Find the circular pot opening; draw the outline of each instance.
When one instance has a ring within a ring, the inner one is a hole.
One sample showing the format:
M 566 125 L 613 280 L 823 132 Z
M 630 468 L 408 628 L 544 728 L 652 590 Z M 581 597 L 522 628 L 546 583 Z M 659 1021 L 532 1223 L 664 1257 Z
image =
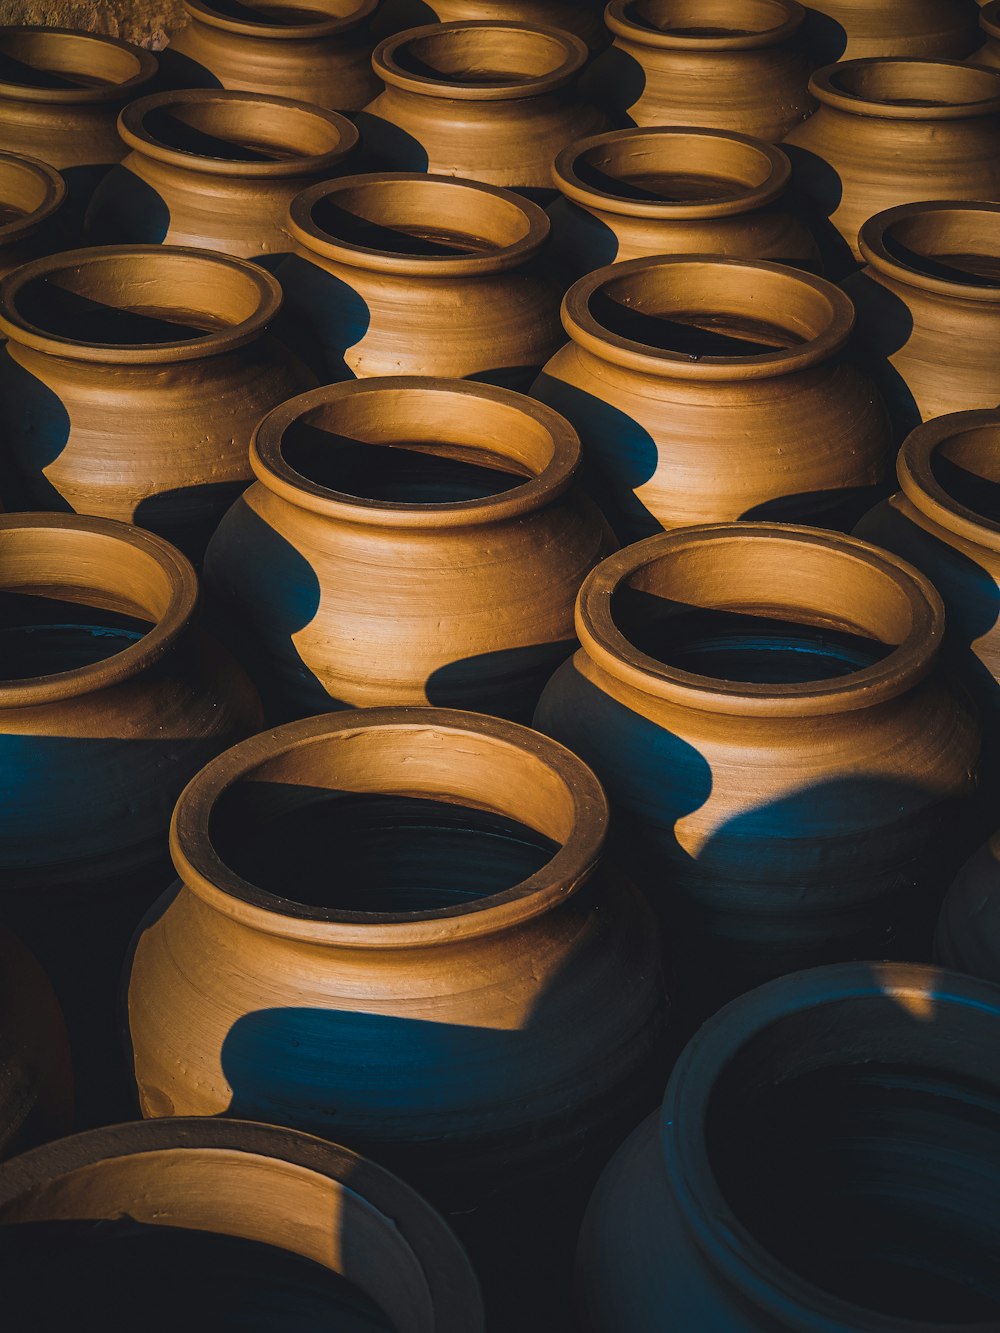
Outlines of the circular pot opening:
M 890 259 L 922 275 L 968 286 L 1000 289 L 1000 208 L 953 208 L 909 209 L 878 230 L 875 236 Z
M 778 0 L 633 0 L 623 6 L 623 14 L 627 21 L 639 28 L 677 38 L 726 40 L 760 36 L 788 26 L 794 15 L 788 6 Z
M 941 441 L 931 453 L 930 466 L 933 478 L 947 497 L 988 523 L 1000 526 L 1000 419 L 996 423 L 958 432 Z
M 391 50 L 391 63 L 402 73 L 424 80 L 449 84 L 504 86 L 522 85 L 537 79 L 546 79 L 562 71 L 570 54 L 565 40 L 557 33 L 511 25 L 469 23 L 428 29 L 418 36 L 407 37 L 394 43 Z
M 71 93 L 95 89 L 107 90 L 151 77 L 156 68 L 155 60 L 147 53 L 138 51 L 116 40 L 67 31 L 11 27 L 0 29 L 0 84 L 12 89 Z
M 848 62 L 828 68 L 825 72 L 829 85 L 834 91 L 860 101 L 894 107 L 968 107 L 973 113 L 984 103 L 995 102 L 1000 96 L 1000 72 L 959 63 L 917 59 L 891 59 L 872 58 Z
M 187 5 L 195 17 L 214 17 L 242 27 L 272 28 L 276 30 L 287 29 L 292 36 L 296 35 L 296 30 L 323 27 L 360 16 L 372 8 L 371 0 L 312 0 L 308 5 L 296 0 L 233 0 L 195 0 Z
M 65 187 L 59 174 L 47 164 L 0 152 L 0 244 L 24 232 L 27 222 L 40 223 L 57 209 L 65 196 Z

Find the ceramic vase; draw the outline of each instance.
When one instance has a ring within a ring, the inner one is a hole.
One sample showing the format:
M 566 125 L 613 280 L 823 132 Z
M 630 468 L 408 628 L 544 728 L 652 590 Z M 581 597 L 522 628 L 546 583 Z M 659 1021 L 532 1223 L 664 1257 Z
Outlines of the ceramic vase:
M 605 0 L 431 0 L 381 0 L 375 25 L 381 33 L 391 34 L 432 21 L 444 22 L 465 21 L 504 21 L 553 27 L 571 33 L 584 40 L 592 52 L 603 49 L 610 39 L 603 21 Z
M 799 0 L 808 11 L 804 33 L 810 48 L 822 63 L 836 60 L 893 56 L 946 59 L 965 57 L 978 42 L 976 0 L 880 0 Z

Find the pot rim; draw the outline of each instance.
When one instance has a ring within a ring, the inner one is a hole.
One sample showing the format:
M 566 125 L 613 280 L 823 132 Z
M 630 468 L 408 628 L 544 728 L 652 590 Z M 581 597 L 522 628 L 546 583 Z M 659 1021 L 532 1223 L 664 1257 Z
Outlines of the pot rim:
M 85 1130 L 25 1152 L 5 1163 L 0 1182 L 0 1211 L 35 1192 L 53 1186 L 61 1178 L 107 1161 L 172 1151 L 217 1151 L 241 1153 L 285 1164 L 293 1171 L 318 1175 L 359 1196 L 389 1222 L 388 1232 L 399 1237 L 412 1253 L 424 1277 L 436 1317 L 435 1326 L 442 1333 L 481 1333 L 484 1326 L 479 1284 L 464 1249 L 440 1214 L 406 1182 L 371 1160 L 340 1145 L 296 1129 L 239 1119 L 200 1117 L 160 1117 Z
M 707 254 L 642 257 L 604 266 L 585 275 L 569 288 L 561 305 L 562 324 L 571 341 L 605 362 L 651 376 L 713 381 L 767 378 L 799 371 L 825 361 L 845 346 L 855 326 L 855 308 L 847 292 L 822 277 L 770 261 L 725 257 Z M 694 359 L 684 353 L 655 348 L 621 336 L 605 328 L 590 311 L 590 299 L 605 282 L 620 283 L 633 274 L 677 266 L 698 267 L 725 267 L 780 275 L 784 280 L 798 283 L 825 298 L 830 310 L 829 324 L 823 332 L 806 342 L 763 354 L 743 356 L 704 356 Z
M 19 168 L 42 184 L 45 192 L 42 203 L 28 213 L 0 226 L 0 246 L 12 244 L 32 234 L 62 206 L 66 198 L 67 188 L 63 176 L 53 167 L 37 158 L 3 150 L 0 154 L 0 173 L 7 165 Z
M 549 406 L 509 389 L 468 380 L 410 375 L 365 378 L 321 386 L 293 397 L 270 411 L 255 429 L 250 446 L 250 465 L 258 481 L 283 501 L 333 520 L 373 526 L 412 529 L 450 528 L 506 521 L 535 511 L 561 496 L 572 483 L 580 466 L 581 447 L 577 433 L 567 420 Z M 473 400 L 487 410 L 494 404 L 523 414 L 548 432 L 552 445 L 552 457 L 543 469 L 499 495 L 461 501 L 421 503 L 382 501 L 317 484 L 288 464 L 282 451 L 286 431 L 306 414 L 324 405 L 386 392 L 443 395 Z
M 17 268 L 0 281 L 0 331 L 14 343 L 54 357 L 76 361 L 122 365 L 157 365 L 203 359 L 235 350 L 257 339 L 281 308 L 282 290 L 278 280 L 257 264 L 220 252 L 188 246 L 138 244 L 99 246 L 68 251 L 37 259 Z M 173 257 L 190 259 L 221 272 L 237 273 L 256 287 L 259 297 L 259 308 L 246 319 L 226 329 L 207 332 L 204 336 L 180 341 L 148 344 L 83 342 L 47 332 L 19 315 L 16 304 L 19 293 L 30 282 L 70 267 L 84 267 L 132 256 L 161 261 Z
M 139 67 L 136 73 L 120 82 L 91 87 L 60 89 L 35 87 L 7 82 L 0 78 L 0 98 L 18 102 L 37 102 L 60 105 L 96 104 L 127 100 L 135 96 L 137 91 L 157 74 L 159 67 L 157 59 L 151 52 L 118 38 L 74 29 L 39 25 L 0 25 L 0 44 L 6 34 L 15 33 L 43 34 L 53 37 L 70 37 L 127 52 L 135 59 Z
M 989 0 L 986 4 L 981 7 L 979 17 L 980 26 L 989 38 L 1000 41 L 1000 0 Z
M 1000 304 L 1000 285 L 957 282 L 926 273 L 891 254 L 886 244 L 886 234 L 895 224 L 924 214 L 947 212 L 975 215 L 995 215 L 997 219 L 997 254 L 1000 258 L 1000 203 L 941 200 L 932 200 L 898 205 L 875 214 L 864 222 L 859 233 L 859 246 L 863 259 L 874 269 L 898 283 L 959 300 Z
M 128 147 L 142 156 L 189 171 L 229 177 L 275 179 L 315 176 L 333 168 L 356 147 L 360 139 L 359 131 L 345 116 L 311 103 L 297 99 L 220 88 L 216 89 L 186 89 L 156 93 L 133 101 L 118 116 L 118 135 Z M 150 113 L 169 106 L 210 105 L 216 103 L 228 104 L 245 103 L 255 106 L 267 106 L 311 117 L 328 125 L 337 135 L 337 146 L 323 153 L 302 155 L 276 161 L 251 162 L 214 156 L 173 148 L 157 140 L 146 128 L 145 117 Z
M 245 37 L 280 41 L 311 40 L 341 36 L 370 19 L 380 0 L 360 0 L 354 12 L 311 24 L 285 25 L 261 23 L 228 17 L 205 0 L 182 0 L 183 7 L 193 21 L 216 29 Z
M 915 685 L 929 672 L 938 654 L 944 628 L 944 608 L 940 596 L 925 576 L 903 560 L 860 539 L 812 527 L 775 523 L 738 521 L 687 526 L 644 539 L 607 557 L 586 578 L 576 599 L 575 624 L 582 651 L 604 672 L 642 693 L 684 708 L 740 716 L 800 717 L 828 716 L 881 704 Z M 741 538 L 747 541 L 772 541 L 825 548 L 832 557 L 857 561 L 892 580 L 905 596 L 912 613 L 911 627 L 902 640 L 880 661 L 840 677 L 787 684 L 734 682 L 673 667 L 637 649 L 618 627 L 613 616 L 612 599 L 625 580 L 649 566 L 692 547 L 722 546 Z
M 885 996 L 924 1003 L 929 991 L 933 999 L 994 1012 L 1000 1022 L 1000 987 L 976 978 L 927 964 L 892 962 L 846 963 L 818 966 L 772 980 L 732 1001 L 706 1022 L 678 1058 L 657 1117 L 658 1141 L 674 1198 L 702 1253 L 730 1284 L 779 1327 L 802 1333 L 839 1333 L 847 1327 L 860 1333 L 935 1333 L 942 1325 L 881 1314 L 841 1299 L 808 1282 L 778 1260 L 741 1224 L 726 1200 L 712 1170 L 704 1131 L 706 1111 L 719 1077 L 749 1041 L 776 1023 L 831 1003 Z M 989 1333 L 993 1322 L 954 1325 L 955 1333 Z
M 447 708 L 397 706 L 345 710 L 287 723 L 242 741 L 208 763 L 186 786 L 174 808 L 169 837 L 171 857 L 182 884 L 214 909 L 252 929 L 271 935 L 321 946 L 368 948 L 426 947 L 496 933 L 535 918 L 568 900 L 591 875 L 602 853 L 609 816 L 604 791 L 590 768 L 570 750 L 522 725 L 482 714 Z M 449 907 L 395 913 L 341 911 L 293 901 L 265 891 L 234 872 L 214 849 L 209 832 L 211 815 L 222 793 L 266 763 L 316 743 L 353 741 L 369 732 L 396 730 L 400 735 L 446 733 L 458 743 L 470 733 L 490 744 L 516 749 L 528 763 L 543 765 L 563 786 L 574 809 L 570 833 L 545 865 L 525 880 L 500 893 Z
M 1000 436 L 1000 408 L 955 412 L 932 419 L 915 428 L 904 441 L 897 459 L 897 476 L 903 493 L 913 506 L 940 527 L 978 546 L 1000 554 L 1000 522 L 989 519 L 955 500 L 937 480 L 932 469 L 932 456 L 942 444 L 967 432 L 985 427 L 994 427 Z
M 791 179 L 791 162 L 779 147 L 737 132 L 676 126 L 653 126 L 611 131 L 575 141 L 558 154 L 552 168 L 554 181 L 563 196 L 588 209 L 619 216 L 668 221 L 727 217 L 746 213 L 771 203 L 785 192 Z M 766 160 L 770 169 L 766 180 L 758 186 L 734 185 L 734 193 L 710 200 L 681 202 L 633 199 L 617 195 L 588 184 L 577 174 L 576 164 L 587 152 L 607 146 L 649 139 L 669 147 L 671 142 L 682 138 L 712 140 L 744 146 Z
M 349 266 L 375 272 L 428 277 L 474 277 L 505 271 L 524 264 L 538 253 L 549 237 L 551 226 L 548 214 L 536 204 L 508 190 L 474 181 L 432 173 L 381 172 L 346 176 L 314 185 L 296 195 L 289 208 L 289 226 L 293 236 L 307 251 Z M 520 211 L 527 223 L 526 234 L 510 244 L 502 245 L 487 253 L 453 257 L 419 256 L 370 248 L 333 237 L 312 220 L 312 210 L 319 201 L 345 190 L 361 187 L 390 185 L 398 182 L 436 189 L 442 196 L 442 217 L 450 216 L 443 206 L 444 187 L 461 192 L 475 192 L 504 202 Z
M 424 25 L 407 29 L 385 38 L 375 47 L 372 57 L 373 71 L 385 84 L 413 94 L 454 100 L 484 102 L 519 100 L 549 94 L 566 86 L 582 71 L 590 56 L 589 49 L 581 37 L 554 26 L 500 19 L 496 20 L 466 20 Z M 519 82 L 491 82 L 472 83 L 411 73 L 398 63 L 397 50 L 406 43 L 474 29 L 481 30 L 505 30 L 536 35 L 562 47 L 566 54 L 558 67 L 546 74 L 525 78 Z
M 72 514 L 41 512 L 0 514 L 0 541 L 6 532 L 19 531 L 41 533 L 42 537 L 56 529 L 118 542 L 157 564 L 171 588 L 167 608 L 159 617 L 150 614 L 151 628 L 135 643 L 98 662 L 57 673 L 18 680 L 0 681 L 0 709 L 40 706 L 64 701 L 119 685 L 147 669 L 162 658 L 188 626 L 194 614 L 199 598 L 198 580 L 191 562 L 166 540 L 143 529 L 115 520 Z M 87 571 L 92 583 L 102 566 L 97 562 Z M 44 596 L 46 583 L 38 583 L 33 590 Z
M 627 12 L 635 0 L 610 0 L 605 11 L 605 23 L 612 34 L 634 44 L 652 48 L 690 52 L 718 52 L 741 51 L 772 47 L 788 40 L 801 28 L 806 16 L 805 8 L 795 0 L 769 0 L 774 6 L 786 11 L 786 17 L 772 27 L 760 32 L 689 36 L 657 30 L 630 19 Z
M 899 56 L 877 56 L 837 62 L 822 67 L 814 72 L 809 80 L 808 91 L 820 103 L 848 114 L 890 120 L 933 121 L 965 119 L 1000 114 L 1000 71 L 986 66 L 971 65 L 963 61 Z M 864 65 L 915 65 L 945 67 L 966 73 L 995 75 L 997 91 L 994 96 L 970 102 L 923 105 L 910 105 L 854 95 L 837 87 L 833 81 L 836 76 Z

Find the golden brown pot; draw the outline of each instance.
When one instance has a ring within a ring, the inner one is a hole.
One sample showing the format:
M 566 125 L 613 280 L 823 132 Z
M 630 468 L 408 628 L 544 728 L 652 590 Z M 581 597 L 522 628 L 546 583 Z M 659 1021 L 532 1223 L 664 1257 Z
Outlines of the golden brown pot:
M 402 377 L 342 383 L 299 396 L 268 414 L 255 435 L 250 460 L 258 480 L 225 516 L 206 554 L 207 586 L 231 613 L 242 655 L 276 717 L 304 716 L 338 707 L 428 703 L 471 708 L 528 721 L 546 679 L 574 648 L 573 605 L 584 576 L 615 544 L 600 513 L 575 485 L 580 450 L 576 434 L 558 414 L 516 393 L 461 381 Z
M 379 89 L 379 81 L 371 69 L 372 36 L 369 23 L 379 0 L 310 0 L 306 7 L 293 0 L 243 3 L 239 0 L 182 0 L 191 22 L 176 33 L 162 59 L 165 70 L 179 87 L 218 87 L 281 96 L 309 102 L 334 111 L 354 111 L 364 106 Z
M 374 26 L 380 33 L 391 34 L 432 21 L 446 22 L 461 21 L 502 21 L 552 27 L 574 34 L 586 42 L 591 51 L 603 49 L 610 40 L 603 21 L 605 0 L 381 0 Z
M 799 0 L 808 11 L 804 34 L 811 49 L 823 63 L 844 59 L 898 56 L 937 59 L 960 58 L 967 55 L 980 38 L 977 29 L 978 12 L 976 0 Z
M 19 266 L 58 247 L 63 240 L 60 213 L 66 197 L 66 184 L 58 171 L 37 159 L 0 151 L 0 278 Z
M 103 242 L 165 242 L 202 247 L 252 259 L 273 259 L 292 249 L 287 220 L 290 201 L 305 188 L 340 172 L 359 141 L 357 129 L 344 117 L 316 106 L 284 98 L 223 90 L 190 90 L 157 94 L 132 102 L 119 117 L 119 133 L 130 150 L 121 164 L 110 171 L 96 192 L 86 218 L 91 238 Z
M 563 321 L 571 340 L 546 364 L 531 393 L 568 417 L 580 435 L 594 493 L 624 542 L 688 522 L 758 517 L 839 520 L 876 485 L 891 462 L 888 420 L 869 375 L 844 355 L 855 317 L 851 302 L 838 288 L 818 277 L 770 263 L 699 257 L 661 257 L 616 264 L 579 279 L 563 301 Z
M 611 262 L 663 254 L 700 254 L 771 260 L 815 270 L 820 262 L 814 239 L 783 201 L 792 174 L 787 157 L 773 146 L 747 136 L 719 131 L 662 127 L 616 131 L 578 141 L 559 153 L 552 172 L 562 197 L 549 206 L 555 249 L 574 278 Z
M 980 11 L 979 22 L 986 37 L 985 44 L 968 57 L 968 62 L 1000 68 L 1000 0 L 989 0 Z
M 133 521 L 163 534 L 198 557 L 220 516 L 252 477 L 248 457 L 249 436 L 264 414 L 279 402 L 316 381 L 266 330 L 282 303 L 279 283 L 256 265 L 218 254 L 176 247 L 134 246 L 79 250 L 42 259 L 22 267 L 0 283 L 0 330 L 9 339 L 0 352 L 0 429 L 29 504 Z
M 606 129 L 607 116 L 582 98 L 577 79 L 588 57 L 585 42 L 570 33 L 538 25 L 497 21 L 447 23 L 411 29 L 381 41 L 373 56 L 373 67 L 386 86 L 357 119 L 365 147 L 385 169 L 429 172 L 477 180 L 545 199 L 552 197 L 551 164 L 557 153 L 574 139 Z
M 534 723 L 590 762 L 609 792 L 622 852 L 663 917 L 679 971 L 677 987 L 698 1011 L 768 977 L 825 961 L 927 947 L 937 903 L 963 851 L 952 844 L 954 815 L 972 793 L 980 736 L 976 713 L 935 668 L 944 627 L 944 607 L 929 581 L 901 561 L 862 541 L 813 529 L 768 523 L 693 526 L 649 539 L 609 557 L 586 579 L 577 604 L 577 628 L 582 647 L 553 677 L 542 696 Z
M 947 893 L 938 922 L 934 943 L 935 958 L 947 967 L 1000 984 L 1000 834 L 994 834 L 964 865 Z
M 289 223 L 299 251 L 278 267 L 288 309 L 280 333 L 327 380 L 401 373 L 479 379 L 524 389 L 562 340 L 558 311 L 560 288 L 542 251 L 551 233 L 548 217 L 538 206 L 508 192 L 470 182 L 412 174 L 391 173 L 349 177 L 309 189 L 293 201 Z
M 976 68 L 956 62 L 909 59 L 869 59 L 828 66 L 814 73 L 809 86 L 820 105 L 813 117 L 789 133 L 783 145 L 792 161 L 796 185 L 806 206 L 806 217 L 827 253 L 830 267 L 846 272 L 860 255 L 858 236 L 863 222 L 890 206 L 933 199 L 1000 200 L 1000 158 L 996 150 L 1000 127 L 1000 71 Z
M 589 92 L 617 116 L 639 126 L 683 125 L 735 131 L 769 140 L 778 140 L 809 113 L 814 104 L 806 89 L 813 64 L 797 37 L 805 15 L 795 0 L 611 0 L 604 18 L 615 39 L 612 48 L 597 58 L 584 81 Z
M 0 1171 L 0 1221 L 6 1297 L 32 1310 L 34 1327 L 125 1327 L 144 1301 L 156 1301 L 152 1328 L 180 1327 L 331 1328 L 386 1333 L 483 1333 L 481 1297 L 468 1259 L 444 1222 L 410 1187 L 376 1165 L 336 1145 L 272 1125 L 182 1119 L 122 1124 L 90 1131 L 23 1155 Z

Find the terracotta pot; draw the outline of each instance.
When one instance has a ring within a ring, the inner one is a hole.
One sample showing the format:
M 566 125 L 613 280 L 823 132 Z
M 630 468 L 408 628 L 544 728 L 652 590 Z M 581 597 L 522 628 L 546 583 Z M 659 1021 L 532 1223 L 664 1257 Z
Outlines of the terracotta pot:
M 374 25 L 380 33 L 391 34 L 432 21 L 444 22 L 501 20 L 510 23 L 537 25 L 552 27 L 571 33 L 585 41 L 591 51 L 603 49 L 610 40 L 603 19 L 605 0 L 382 0 Z
M 790 132 L 783 144 L 792 161 L 797 190 L 801 193 L 809 222 L 825 250 L 829 268 L 847 272 L 861 254 L 858 237 L 862 225 L 875 214 L 892 206 L 928 200 L 1000 200 L 1000 161 L 995 150 L 1000 128 L 1000 73 L 951 61 L 871 59 L 826 66 L 811 77 L 810 88 L 820 105 L 814 116 Z
M 799 0 L 808 11 L 804 34 L 811 49 L 820 61 L 896 56 L 938 59 L 961 58 L 973 49 L 979 39 L 977 28 L 978 13 L 976 0 Z
M 632 261 L 601 269 L 577 281 L 563 301 L 563 322 L 571 340 L 547 363 L 531 393 L 564 414 L 580 434 L 594 492 L 624 542 L 689 522 L 743 518 L 814 518 L 833 523 L 866 496 L 888 468 L 890 439 L 886 415 L 869 376 L 843 353 L 854 323 L 853 307 L 843 292 L 822 279 L 774 264 L 703 257 L 668 257 Z
M 303 1319 L 302 1327 L 328 1326 L 367 1333 L 483 1333 L 483 1310 L 475 1277 L 458 1242 L 437 1214 L 401 1180 L 341 1147 L 270 1125 L 192 1119 L 123 1124 L 91 1131 L 23 1155 L 0 1172 L 0 1219 L 8 1300 L 22 1296 L 46 1328 L 90 1318 L 94 1325 L 121 1326 L 145 1299 L 156 1299 L 155 1327 L 179 1327 L 193 1315 L 216 1325 L 277 1329 Z
M 16 937 L 0 927 L 0 1159 L 69 1131 L 72 1123 L 73 1099 L 72 1070 L 64 1020 L 55 996 L 42 969 Z
M 0 278 L 19 266 L 58 247 L 62 239 L 59 213 L 66 199 L 66 185 L 58 171 L 41 161 L 12 153 L 0 152 Z
M 666 1325 L 740 1333 L 910 1333 L 937 1328 L 989 1330 L 1000 1321 L 995 1196 L 1000 1148 L 994 1109 L 1000 1086 L 994 1052 L 1000 1036 L 1000 988 L 925 966 L 860 963 L 808 971 L 765 986 L 733 1003 L 692 1039 L 673 1072 L 661 1109 L 632 1136 L 610 1164 L 592 1200 L 578 1254 L 579 1297 L 590 1333 L 659 1333 Z
M 935 958 L 946 967 L 1000 984 L 1000 851 L 1000 835 L 995 834 L 964 865 L 947 893 L 938 922 L 934 945 Z
M 256 674 L 274 717 L 303 716 L 339 707 L 429 703 L 472 708 L 528 721 L 546 679 L 574 648 L 573 604 L 584 575 L 615 546 L 600 512 L 574 485 L 580 442 L 566 422 L 551 410 L 509 391 L 458 381 L 397 377 L 336 385 L 297 397 L 268 415 L 255 435 L 250 462 L 259 481 L 234 505 L 220 526 L 205 558 L 210 591 L 231 613 L 243 659 Z
M 980 11 L 979 23 L 986 37 L 985 44 L 975 51 L 968 58 L 969 63 L 981 64 L 996 68 L 1000 67 L 1000 0 L 989 0 Z
M 124 110 L 119 121 L 120 134 L 130 151 L 121 164 L 108 173 L 95 195 L 86 218 L 92 238 L 106 242 L 166 242 L 214 249 L 245 258 L 274 260 L 292 249 L 287 220 L 290 201 L 305 188 L 340 172 L 358 143 L 358 131 L 344 116 L 290 99 L 230 91 L 187 90 L 142 97 Z
M 555 247 L 574 278 L 612 262 L 663 254 L 703 254 L 777 261 L 815 270 L 820 263 L 815 241 L 784 201 L 792 169 L 780 149 L 746 136 L 717 131 L 660 127 L 612 132 L 576 142 L 558 155 L 552 172 L 562 197 L 549 207 Z
M 900 439 L 919 423 L 941 415 L 1000 403 L 1000 365 L 992 347 L 1000 334 L 1000 204 L 929 203 L 898 206 L 870 218 L 861 230 L 860 249 L 867 266 L 843 284 L 858 310 L 858 335 L 867 362 L 879 382 Z
M 177 31 L 162 58 L 165 70 L 179 87 L 218 87 L 298 99 L 335 111 L 356 111 L 365 105 L 379 89 L 379 81 L 371 69 L 372 36 L 369 23 L 379 0 L 310 0 L 307 7 L 290 0 L 246 4 L 238 0 L 182 0 L 191 23 Z
M 768 977 L 820 962 L 927 946 L 938 901 L 963 852 L 949 843 L 953 820 L 973 790 L 980 736 L 972 705 L 935 671 L 944 623 L 943 607 L 931 584 L 908 565 L 864 542 L 819 530 L 767 523 L 691 527 L 650 539 L 610 557 L 586 579 L 577 606 L 578 653 L 556 673 L 543 693 L 535 719 L 539 729 L 569 745 L 593 767 L 609 792 L 625 856 L 661 913 L 691 1005 L 700 1012 Z
M 586 89 L 615 114 L 638 126 L 693 126 L 740 132 L 767 140 L 779 140 L 815 106 L 806 89 L 813 64 L 797 37 L 805 12 L 794 0 L 611 0 L 604 19 L 614 37 L 613 47 L 596 60 L 587 76 Z
M 236 747 L 202 771 L 177 804 L 170 843 L 181 882 L 153 909 L 137 939 L 128 987 L 128 1022 L 142 1114 L 251 1115 L 309 1129 L 372 1153 L 442 1201 L 454 1190 L 477 1199 L 489 1183 L 555 1160 L 570 1162 L 586 1139 L 634 1106 L 638 1088 L 656 1081 L 665 1010 L 654 924 L 639 896 L 601 861 L 608 813 L 600 785 L 583 763 L 563 748 L 512 723 L 450 710 L 368 709 L 291 723 Z M 329 877 L 329 847 L 337 846 L 338 876 Z
M 568 32 L 539 25 L 498 21 L 444 23 L 411 29 L 382 41 L 373 54 L 373 67 L 386 86 L 358 119 L 364 145 L 381 167 L 394 170 L 423 171 L 471 179 L 524 192 L 543 201 L 553 197 L 551 167 L 555 155 L 574 139 L 606 129 L 607 116 L 582 98 L 577 79 L 587 60 L 586 43 Z
M 562 340 L 558 314 L 560 288 L 542 251 L 551 232 L 547 215 L 535 205 L 505 191 L 449 178 L 393 173 L 349 177 L 315 187 L 298 196 L 291 206 L 290 225 L 299 253 L 278 267 L 288 312 L 280 333 L 327 381 L 397 374 L 475 378 L 524 389 Z
M 0 331 L 8 337 L 0 362 L 0 428 L 29 506 L 72 510 L 130 521 L 161 533 L 198 558 L 218 519 L 252 477 L 247 452 L 251 432 L 268 409 L 316 381 L 266 330 L 282 303 L 279 283 L 255 265 L 220 254 L 176 247 L 134 246 L 80 250 L 45 258 L 24 266 L 0 283 Z

